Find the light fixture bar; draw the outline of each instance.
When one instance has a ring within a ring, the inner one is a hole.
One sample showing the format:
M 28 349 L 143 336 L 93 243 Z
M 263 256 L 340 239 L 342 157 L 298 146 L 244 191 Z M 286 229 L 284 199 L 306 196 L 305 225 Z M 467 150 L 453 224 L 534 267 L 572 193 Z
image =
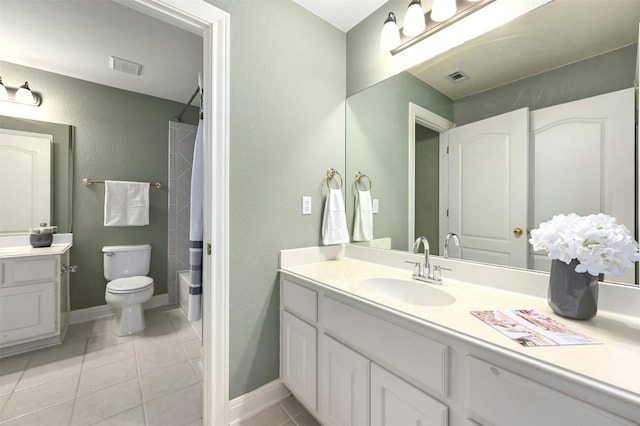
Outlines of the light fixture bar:
M 426 24 L 426 29 L 421 33 L 413 37 L 409 37 L 402 35 L 400 45 L 390 51 L 393 56 L 418 43 L 426 38 L 460 20 L 495 1 L 496 0 L 483 0 L 479 1 L 463 0 L 456 0 L 457 13 L 452 17 L 443 22 L 436 22 L 431 19 L 431 11 L 427 12 L 425 15 L 427 23 Z
M 4 96 L 0 97 L 0 101 L 32 106 L 40 106 L 42 102 L 42 98 L 39 94 L 34 92 L 29 89 L 31 95 L 31 99 L 27 101 L 21 101 L 20 99 L 16 99 L 16 96 L 19 89 L 11 88 L 12 87 L 7 87 L 3 85 L 6 91 L 6 99 Z

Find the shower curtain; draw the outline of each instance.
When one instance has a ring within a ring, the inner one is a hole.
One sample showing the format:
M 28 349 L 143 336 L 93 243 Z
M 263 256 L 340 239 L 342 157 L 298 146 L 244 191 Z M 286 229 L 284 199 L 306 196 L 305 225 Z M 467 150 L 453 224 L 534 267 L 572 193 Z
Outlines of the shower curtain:
M 190 241 L 189 252 L 190 280 L 189 288 L 188 317 L 189 321 L 196 321 L 201 319 L 201 315 L 202 301 L 201 297 L 202 291 L 202 267 L 203 245 L 203 141 L 203 118 L 202 103 L 203 91 L 201 82 L 199 77 L 200 99 L 200 109 L 198 126 L 197 130 L 193 155 L 191 184 L 190 219 L 190 230 L 189 237 Z

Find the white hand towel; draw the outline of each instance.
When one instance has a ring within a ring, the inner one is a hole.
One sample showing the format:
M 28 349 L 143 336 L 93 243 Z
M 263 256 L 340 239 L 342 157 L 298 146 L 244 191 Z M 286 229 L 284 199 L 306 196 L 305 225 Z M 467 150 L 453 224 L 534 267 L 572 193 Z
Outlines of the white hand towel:
M 358 191 L 358 195 L 356 199 L 353 235 L 353 241 L 371 241 L 373 238 L 373 222 L 372 201 L 370 191 Z
M 341 190 L 337 189 L 330 189 L 325 201 L 325 206 L 323 214 L 322 231 L 322 241 L 324 245 L 347 243 L 349 242 L 349 236 L 347 228 L 345 208 Z
M 120 181 L 105 181 L 104 226 L 141 226 L 149 224 L 149 183 Z

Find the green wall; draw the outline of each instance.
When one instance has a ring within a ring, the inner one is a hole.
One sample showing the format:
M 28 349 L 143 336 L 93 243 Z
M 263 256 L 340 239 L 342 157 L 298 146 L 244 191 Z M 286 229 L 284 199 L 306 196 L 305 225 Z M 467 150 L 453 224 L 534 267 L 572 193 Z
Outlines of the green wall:
M 324 179 L 328 166 L 344 171 L 344 123 L 346 35 L 290 0 L 261 1 L 257 0 L 207 0 L 231 15 L 231 40 L 230 229 L 230 397 L 234 398 L 279 378 L 279 294 L 277 269 L 279 250 L 320 244 L 321 216 L 325 188 Z M 301 216 L 301 198 L 304 194 L 313 197 L 313 215 Z
M 71 262 L 78 265 L 78 272 L 71 275 L 70 291 L 71 309 L 75 310 L 105 304 L 104 295 L 106 281 L 103 276 L 102 245 L 150 243 L 152 247 L 152 262 L 150 274 L 155 280 L 155 295 L 167 293 L 167 231 L 168 121 L 176 116 L 182 108 L 182 104 L 109 87 L 9 63 L 0 62 L 0 73 L 5 81 L 29 81 L 33 89 L 43 95 L 42 105 L 37 108 L 21 108 L 16 112 L 24 118 L 72 125 L 75 131 L 73 197 L 73 222 L 74 244 L 71 251 Z M 160 181 L 166 185 L 163 189 L 150 188 L 150 225 L 142 227 L 103 227 L 104 185 L 83 186 L 82 182 L 84 178 L 144 181 Z
M 374 238 L 390 237 L 393 249 L 406 250 L 408 247 L 408 217 L 406 213 L 408 204 L 408 130 L 409 102 L 419 105 L 449 120 L 453 119 L 453 101 L 407 72 L 403 72 L 348 98 L 346 104 L 346 181 L 352 183 L 356 170 L 366 174 L 372 179 L 372 197 L 378 199 L 380 204 L 380 212 L 374 215 Z M 354 201 L 351 184 L 349 184 L 346 200 L 348 222 L 352 224 Z

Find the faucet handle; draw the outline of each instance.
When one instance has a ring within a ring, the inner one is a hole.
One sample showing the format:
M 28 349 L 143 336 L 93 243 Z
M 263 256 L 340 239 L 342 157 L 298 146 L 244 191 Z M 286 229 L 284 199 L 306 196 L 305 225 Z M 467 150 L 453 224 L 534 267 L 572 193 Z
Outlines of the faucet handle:
M 433 279 L 439 282 L 441 282 L 442 278 L 441 277 L 441 272 L 443 269 L 446 270 L 451 271 L 452 269 L 440 266 L 441 265 L 434 265 L 433 268 Z
M 414 265 L 414 271 L 413 275 L 416 276 L 421 276 L 422 270 L 421 272 L 422 266 L 421 262 L 408 261 L 408 260 L 404 262 L 407 263 L 409 263 Z

